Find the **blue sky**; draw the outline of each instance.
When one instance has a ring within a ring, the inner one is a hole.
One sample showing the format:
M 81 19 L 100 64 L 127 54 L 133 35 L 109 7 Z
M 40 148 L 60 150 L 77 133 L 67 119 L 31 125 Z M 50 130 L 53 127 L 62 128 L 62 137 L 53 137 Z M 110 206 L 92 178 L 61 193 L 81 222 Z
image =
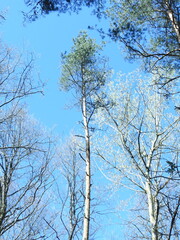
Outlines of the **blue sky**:
M 73 14 L 72 15 L 66 14 L 59 16 L 55 13 L 50 14 L 45 17 L 42 17 L 35 22 L 23 24 L 23 17 L 22 12 L 27 10 L 23 0 L 7 0 L 0 3 L 0 9 L 6 12 L 6 19 L 1 26 L 0 34 L 5 43 L 6 43 L 13 48 L 15 48 L 24 53 L 25 56 L 32 51 L 36 57 L 36 69 L 42 81 L 46 83 L 44 91 L 45 95 L 44 96 L 38 95 L 31 97 L 28 102 L 30 113 L 42 123 L 49 128 L 53 128 L 58 134 L 67 136 L 71 130 L 71 129 L 76 128 L 81 117 L 75 108 L 67 109 L 66 105 L 71 105 L 73 99 L 71 95 L 63 92 L 60 92 L 58 88 L 58 80 L 60 76 L 60 54 L 65 51 L 69 51 L 72 45 L 72 38 L 76 37 L 80 30 L 86 30 L 87 26 L 97 24 L 100 26 L 105 26 L 108 24 L 104 21 L 99 22 L 96 17 L 91 15 L 89 9 L 84 9 L 79 15 Z M 105 48 L 104 55 L 108 56 L 110 61 L 109 65 L 116 71 L 128 72 L 133 70 L 135 66 L 125 61 L 117 45 L 111 43 Z M 99 44 L 101 40 L 96 31 L 90 31 L 89 33 L 91 37 L 96 38 Z

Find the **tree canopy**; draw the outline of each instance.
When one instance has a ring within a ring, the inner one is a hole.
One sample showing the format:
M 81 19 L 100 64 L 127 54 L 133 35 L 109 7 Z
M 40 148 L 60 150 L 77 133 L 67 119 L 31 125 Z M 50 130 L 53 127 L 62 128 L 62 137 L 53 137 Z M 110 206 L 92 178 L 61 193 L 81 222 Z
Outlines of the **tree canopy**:
M 99 14 L 101 9 L 103 8 L 105 0 L 25 0 L 26 5 L 30 7 L 30 11 L 26 16 L 31 20 L 36 20 L 39 16 L 48 14 L 55 11 L 61 13 L 71 12 L 75 12 L 78 13 L 84 6 L 93 8 L 93 12 L 98 15 Z
M 132 0 L 127 1 L 123 0 L 119 1 L 113 0 L 111 6 L 107 9 L 106 13 L 110 20 L 111 25 L 110 30 L 110 35 L 112 39 L 122 42 L 126 47 L 128 51 L 128 57 L 131 59 L 135 59 L 139 58 L 144 60 L 146 70 L 153 72 L 159 73 L 158 83 L 164 86 L 167 84 L 180 77 L 179 67 L 180 57 L 180 3 L 176 0 L 171 1 L 163 0 L 142 0 L 138 1 Z
M 95 41 L 88 36 L 86 32 L 80 32 L 77 38 L 73 40 L 74 44 L 72 48 L 70 53 L 66 53 L 62 54 L 62 71 L 60 80 L 60 84 L 63 89 L 67 90 L 74 89 L 76 92 L 78 101 L 82 99 L 82 97 L 86 96 L 87 101 L 91 101 L 88 103 L 92 105 L 92 97 L 94 93 L 98 91 L 101 86 L 104 85 L 106 80 L 108 76 L 107 65 L 107 58 L 100 56 L 100 51 L 102 50 L 102 46 L 98 45 Z

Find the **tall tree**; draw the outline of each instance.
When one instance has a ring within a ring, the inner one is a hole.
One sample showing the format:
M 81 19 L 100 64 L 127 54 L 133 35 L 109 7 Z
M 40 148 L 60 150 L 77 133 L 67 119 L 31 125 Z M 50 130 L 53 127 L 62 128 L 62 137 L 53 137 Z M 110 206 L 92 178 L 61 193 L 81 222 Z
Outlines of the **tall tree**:
M 147 79 L 143 80 L 139 76 L 135 77 L 135 73 L 128 77 L 125 81 L 125 76 L 121 76 L 119 81 L 109 84 L 108 93 L 110 97 L 114 102 L 114 106 L 110 109 L 105 109 L 99 112 L 97 118 L 97 122 L 106 129 L 107 137 L 99 136 L 98 141 L 100 150 L 96 152 L 106 163 L 107 169 L 115 169 L 109 172 L 109 178 L 111 178 L 119 184 L 135 191 L 142 198 L 139 207 L 138 217 L 139 223 L 132 221 L 131 224 L 137 230 L 130 239 L 149 239 L 153 240 L 168 239 L 179 239 L 178 224 L 179 226 L 179 210 L 180 206 L 179 191 L 180 174 L 179 171 L 179 143 L 178 139 L 179 135 L 179 123 L 180 119 L 177 113 L 172 114 L 169 109 L 162 95 L 158 94 L 155 88 L 146 85 L 152 81 Z M 138 80 L 138 86 L 132 79 Z
M 83 240 L 88 240 L 89 238 L 90 215 L 91 195 L 91 149 L 90 145 L 91 141 L 91 137 L 90 134 L 91 128 L 90 124 L 95 111 L 99 108 L 100 102 L 96 100 L 96 96 L 99 92 L 102 86 L 104 85 L 108 75 L 106 66 L 107 60 L 103 57 L 101 57 L 99 53 L 102 48 L 101 46 L 97 45 L 93 39 L 89 38 L 85 32 L 81 32 L 76 39 L 73 40 L 74 44 L 69 54 L 64 54 L 62 57 L 62 75 L 60 81 L 61 86 L 66 90 L 72 89 L 76 96 L 76 103 L 80 109 L 82 116 L 82 124 L 84 129 L 85 151 L 85 157 L 81 155 L 82 159 L 86 162 L 85 179 L 85 192 L 84 221 Z

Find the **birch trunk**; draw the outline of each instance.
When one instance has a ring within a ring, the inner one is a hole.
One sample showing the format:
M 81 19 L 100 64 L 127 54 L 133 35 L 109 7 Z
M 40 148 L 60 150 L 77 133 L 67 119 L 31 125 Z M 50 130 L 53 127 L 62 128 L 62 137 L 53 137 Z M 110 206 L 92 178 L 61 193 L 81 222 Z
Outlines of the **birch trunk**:
M 153 196 L 150 184 L 151 184 L 149 180 L 147 180 L 146 185 L 146 191 L 148 202 L 148 206 L 149 216 L 151 227 L 151 239 L 154 240 L 158 240 L 158 232 L 157 228 L 158 230 L 157 221 L 157 203 L 154 196 Z
M 90 153 L 90 139 L 89 130 L 87 112 L 86 99 L 84 96 L 82 99 L 82 109 L 84 125 L 85 134 L 86 148 L 86 160 L 85 158 L 86 163 L 85 182 L 85 204 L 84 211 L 83 230 L 83 236 L 82 240 L 88 240 L 89 238 L 89 234 L 90 216 L 90 205 L 91 181 L 91 172 Z

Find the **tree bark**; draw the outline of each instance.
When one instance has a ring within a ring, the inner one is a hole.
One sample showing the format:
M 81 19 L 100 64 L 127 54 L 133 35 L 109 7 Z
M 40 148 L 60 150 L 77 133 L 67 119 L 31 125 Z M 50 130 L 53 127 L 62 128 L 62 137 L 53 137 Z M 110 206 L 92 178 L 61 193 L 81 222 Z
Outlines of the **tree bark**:
M 149 216 L 151 227 L 151 239 L 154 240 L 158 240 L 158 233 L 157 228 L 158 230 L 157 221 L 157 208 L 155 199 L 152 193 L 151 186 L 151 184 L 149 180 L 147 180 L 146 183 L 146 191 L 148 202 L 148 206 Z
M 89 238 L 89 234 L 90 216 L 90 204 L 91 186 L 91 171 L 90 152 L 90 139 L 88 122 L 87 111 L 86 101 L 86 97 L 83 97 L 82 100 L 82 110 L 84 126 L 85 135 L 86 149 L 86 157 L 85 161 L 86 161 L 85 180 L 85 201 L 84 212 L 83 231 L 83 235 L 82 240 L 88 240 Z

